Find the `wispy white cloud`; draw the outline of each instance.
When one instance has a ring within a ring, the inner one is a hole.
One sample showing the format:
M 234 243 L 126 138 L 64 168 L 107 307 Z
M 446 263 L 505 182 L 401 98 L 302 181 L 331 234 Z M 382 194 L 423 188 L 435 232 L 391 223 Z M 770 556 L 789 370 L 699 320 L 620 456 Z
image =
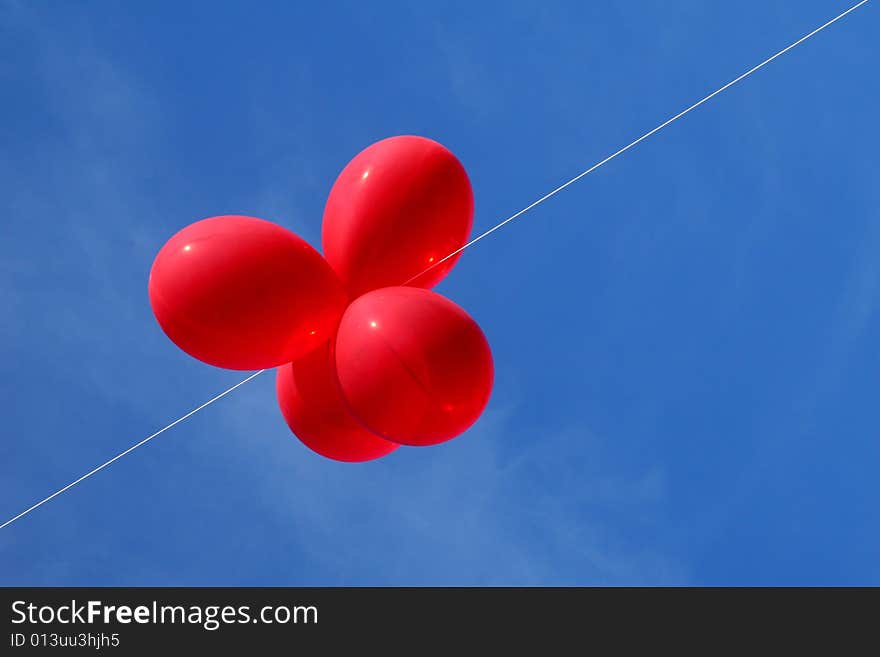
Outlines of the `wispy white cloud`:
M 239 464 L 247 479 L 246 486 L 260 486 L 263 505 L 259 512 L 270 516 L 279 535 L 293 542 L 328 571 L 348 582 L 362 584 L 495 585 L 681 583 L 687 581 L 687 569 L 672 556 L 648 549 L 626 536 L 627 526 L 654 529 L 662 523 L 665 498 L 662 472 L 656 468 L 633 476 L 621 473 L 601 458 L 601 441 L 582 428 L 532 437 L 532 446 L 511 456 L 505 444 L 516 430 L 512 411 L 496 408 L 487 413 L 470 432 L 446 444 L 431 448 L 403 448 L 380 462 L 351 466 L 332 463 L 308 452 L 282 426 L 272 400 L 242 394 L 221 410 L 224 425 L 245 457 Z M 280 581 L 297 581 L 297 573 L 280 566 Z

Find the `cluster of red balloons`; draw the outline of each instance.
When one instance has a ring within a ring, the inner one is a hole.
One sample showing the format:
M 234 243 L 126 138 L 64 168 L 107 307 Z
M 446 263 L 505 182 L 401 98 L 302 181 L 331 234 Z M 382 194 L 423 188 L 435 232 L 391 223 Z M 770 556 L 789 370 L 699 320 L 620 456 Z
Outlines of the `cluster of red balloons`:
M 402 445 L 433 445 L 458 436 L 475 422 L 488 402 L 494 380 L 490 347 L 478 324 L 457 304 L 429 290 L 451 270 L 458 257 L 445 258 L 466 244 L 473 220 L 473 196 L 468 176 L 458 159 L 439 143 L 417 136 L 400 136 L 379 141 L 358 154 L 342 171 L 329 194 L 323 217 L 323 257 L 297 235 L 274 223 L 247 216 L 218 216 L 196 222 L 178 232 L 158 251 L 148 280 L 150 303 L 161 328 L 178 347 L 198 359 L 218 367 L 246 370 L 277 367 L 276 392 L 283 417 L 296 436 L 315 452 L 339 461 L 365 461 L 382 457 Z

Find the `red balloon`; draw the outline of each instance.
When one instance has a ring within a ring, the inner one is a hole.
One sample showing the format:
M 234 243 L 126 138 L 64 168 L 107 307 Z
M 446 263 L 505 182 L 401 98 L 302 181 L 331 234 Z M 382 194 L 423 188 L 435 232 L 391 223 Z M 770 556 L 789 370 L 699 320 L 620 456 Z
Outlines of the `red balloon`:
M 347 301 L 344 291 L 332 270 L 320 254 L 295 234 L 271 222 L 244 216 L 219 216 L 196 222 L 179 231 L 162 247 L 154 261 L 149 278 L 149 293 L 152 309 L 161 327 L 173 342 L 190 355 L 209 364 L 225 368 L 247 370 L 274 367 L 290 361 L 331 338 Z
M 346 402 L 356 417 L 373 432 L 395 442 L 410 445 L 430 445 L 448 440 L 460 434 L 473 424 L 486 406 L 491 393 L 494 372 L 490 348 L 479 326 L 462 308 L 439 294 L 419 288 L 391 287 L 367 293 L 352 303 L 343 315 L 336 339 L 336 361 L 339 383 Z
M 464 167 L 450 151 L 435 141 L 418 136 L 397 136 L 377 142 L 358 154 L 341 172 L 328 197 L 323 217 L 322 243 L 325 256 L 354 298 L 367 291 L 388 286 L 411 285 L 430 288 L 440 281 L 452 268 L 459 256 L 446 260 L 412 282 L 407 281 L 465 244 L 471 229 L 474 209 L 472 189 Z
M 397 449 L 399 445 L 380 438 L 366 429 L 353 417 L 342 399 L 333 363 L 332 340 L 276 371 L 276 395 L 283 415 L 291 431 L 308 447 L 319 454 L 338 461 L 361 462 L 380 458 Z

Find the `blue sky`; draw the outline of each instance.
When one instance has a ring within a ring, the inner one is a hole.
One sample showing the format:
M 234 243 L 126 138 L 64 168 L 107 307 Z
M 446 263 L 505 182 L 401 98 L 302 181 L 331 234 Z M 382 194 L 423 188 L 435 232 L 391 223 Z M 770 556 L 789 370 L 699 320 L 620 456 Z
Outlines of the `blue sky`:
M 0 533 L 0 585 L 382 585 L 879 584 L 880 410 L 880 206 L 877 123 L 880 13 L 870 4 L 473 248 L 439 287 L 477 318 L 494 348 L 497 382 L 487 411 L 471 431 L 442 447 L 401 449 L 379 462 L 353 466 L 323 460 L 291 437 L 275 405 L 272 376 L 263 376 Z M 150 314 L 146 282 L 152 258 L 167 238 L 187 223 L 215 214 L 242 213 L 277 221 L 319 246 L 322 204 L 339 169 L 364 146 L 389 135 L 412 133 L 435 138 L 457 153 L 471 176 L 476 201 L 475 232 L 489 227 L 848 7 L 840 0 L 437 3 L 67 3 L 0 0 L 0 370 L 0 517 L 6 519 L 244 377 L 195 362 L 168 342 Z

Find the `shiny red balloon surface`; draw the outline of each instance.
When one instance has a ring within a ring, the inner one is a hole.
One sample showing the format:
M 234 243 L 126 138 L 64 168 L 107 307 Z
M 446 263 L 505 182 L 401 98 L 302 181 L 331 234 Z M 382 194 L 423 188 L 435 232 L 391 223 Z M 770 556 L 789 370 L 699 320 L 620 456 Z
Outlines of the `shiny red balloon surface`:
M 431 445 L 451 439 L 466 430 L 480 415 L 490 398 L 494 372 L 490 348 L 479 326 L 462 308 L 439 294 L 419 288 L 391 287 L 370 292 L 355 300 L 344 313 L 336 338 L 336 361 L 339 383 L 346 402 L 356 417 L 372 431 L 392 441 L 409 445 Z
M 276 376 L 276 394 L 281 411 L 291 431 L 308 447 L 319 454 L 338 461 L 359 462 L 377 459 L 395 450 L 398 445 L 377 436 L 366 429 L 352 416 L 342 399 L 335 373 L 331 348 L 332 341 L 328 342 L 284 367 L 278 368 Z
M 149 296 L 153 311 L 161 327 L 173 342 L 190 355 L 209 364 L 225 368 L 246 370 L 273 367 L 289 362 L 326 341 L 332 336 L 346 303 L 344 290 L 329 265 L 309 244 L 281 226 L 253 217 L 230 215 L 204 219 L 182 229 L 163 246 L 154 260 L 149 281 Z
M 324 210 L 322 240 L 325 257 L 337 273 L 353 298 L 365 292 L 387 286 L 411 285 L 428 288 L 440 281 L 454 265 L 458 256 L 449 259 L 410 283 L 407 281 L 466 244 L 472 225 L 474 204 L 470 182 L 463 166 L 449 150 L 433 140 L 415 136 L 396 136 L 377 142 L 358 154 L 341 172 L 331 190 Z

